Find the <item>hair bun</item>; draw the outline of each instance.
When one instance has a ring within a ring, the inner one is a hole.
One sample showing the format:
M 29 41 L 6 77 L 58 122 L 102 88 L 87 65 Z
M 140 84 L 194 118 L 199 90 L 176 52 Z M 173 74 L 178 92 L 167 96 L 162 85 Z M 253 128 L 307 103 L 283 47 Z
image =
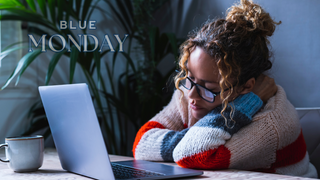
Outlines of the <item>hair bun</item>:
M 272 35 L 275 30 L 275 25 L 277 25 L 281 23 L 281 21 L 277 23 L 277 22 L 273 21 L 269 14 L 264 11 L 260 5 L 256 4 L 251 1 L 245 0 L 241 0 L 240 4 L 236 4 L 229 8 L 228 11 L 226 19 L 228 21 L 230 21 L 236 24 L 236 27 L 243 27 L 249 31 L 252 31 L 261 35 L 265 37 L 268 36 L 272 36 Z

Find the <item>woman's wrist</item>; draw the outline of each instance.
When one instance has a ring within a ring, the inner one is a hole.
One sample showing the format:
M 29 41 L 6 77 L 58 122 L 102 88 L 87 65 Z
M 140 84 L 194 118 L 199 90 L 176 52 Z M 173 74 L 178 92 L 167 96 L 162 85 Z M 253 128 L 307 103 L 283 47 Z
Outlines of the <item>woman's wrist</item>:
M 263 103 L 263 101 L 257 95 L 252 92 L 248 92 L 250 93 L 240 95 L 233 101 L 229 103 L 232 104 L 233 104 L 235 109 L 239 111 L 244 114 L 250 118 L 262 107 Z

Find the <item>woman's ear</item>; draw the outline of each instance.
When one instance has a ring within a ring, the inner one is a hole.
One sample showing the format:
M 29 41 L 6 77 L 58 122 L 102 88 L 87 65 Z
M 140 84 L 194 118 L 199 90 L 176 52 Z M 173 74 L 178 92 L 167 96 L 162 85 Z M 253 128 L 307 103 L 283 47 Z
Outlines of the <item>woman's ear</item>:
M 242 87 L 242 89 L 239 94 L 246 94 L 252 91 L 255 84 L 255 78 L 253 77 L 249 79 Z

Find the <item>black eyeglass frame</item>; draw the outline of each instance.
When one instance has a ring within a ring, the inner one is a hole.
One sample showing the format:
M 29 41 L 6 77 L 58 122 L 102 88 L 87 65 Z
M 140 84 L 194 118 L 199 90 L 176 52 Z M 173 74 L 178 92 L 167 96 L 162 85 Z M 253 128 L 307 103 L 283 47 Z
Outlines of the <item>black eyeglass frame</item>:
M 191 83 L 191 87 L 189 88 L 187 88 L 182 82 L 181 85 L 188 90 L 190 90 L 194 87 L 192 86 L 195 86 L 198 94 L 201 98 L 210 103 L 213 103 L 215 101 L 215 97 L 220 94 L 221 90 L 220 92 L 214 92 L 210 90 L 203 86 L 193 82 L 189 77 L 186 77 L 186 79 L 188 79 Z M 213 100 L 212 102 L 203 98 L 201 94 L 200 93 L 200 89 L 196 86 L 199 86 L 203 88 L 213 94 Z M 231 88 L 228 88 L 223 91 L 226 91 L 230 89 Z

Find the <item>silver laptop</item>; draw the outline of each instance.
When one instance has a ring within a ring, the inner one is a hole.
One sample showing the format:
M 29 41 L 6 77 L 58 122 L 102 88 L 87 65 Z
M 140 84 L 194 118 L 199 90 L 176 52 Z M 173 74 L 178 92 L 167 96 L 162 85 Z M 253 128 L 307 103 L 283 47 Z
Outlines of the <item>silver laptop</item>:
M 108 153 L 103 138 L 87 84 L 70 84 L 72 85 L 39 86 L 40 95 L 43 103 L 49 124 L 60 160 L 63 169 L 71 172 L 98 179 L 106 180 L 123 179 L 161 179 L 183 177 L 194 176 L 203 174 L 202 171 L 195 170 L 165 165 L 153 162 L 136 160 L 129 161 L 115 162 L 110 163 Z

